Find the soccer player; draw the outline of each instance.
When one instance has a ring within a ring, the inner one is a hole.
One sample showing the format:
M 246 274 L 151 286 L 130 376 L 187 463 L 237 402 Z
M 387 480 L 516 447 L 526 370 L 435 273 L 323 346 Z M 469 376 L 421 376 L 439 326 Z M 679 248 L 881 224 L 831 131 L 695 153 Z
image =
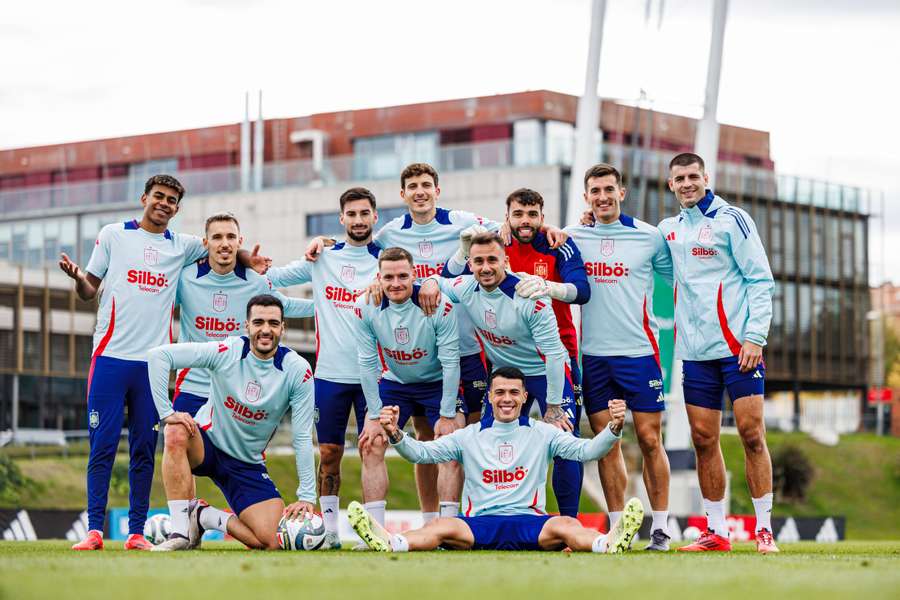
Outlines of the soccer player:
M 355 339 L 357 318 L 354 312 L 354 303 L 377 274 L 377 259 L 380 249 L 372 240 L 373 228 L 378 219 L 375 196 L 367 188 L 353 187 L 340 195 L 340 222 L 345 230 L 345 239 L 324 250 L 315 260 L 301 259 L 284 267 L 268 269 L 267 276 L 275 287 L 284 287 L 312 282 L 316 318 L 316 357 L 315 380 L 316 416 L 315 423 L 320 455 L 318 476 L 319 502 L 328 535 L 324 546 L 340 549 L 338 518 L 341 477 L 341 463 L 344 452 L 345 436 L 351 410 L 355 413 L 362 467 L 362 492 L 367 508 L 383 522 L 385 507 L 385 493 L 388 481 L 384 457 L 387 441 L 378 423 L 365 420 L 366 403 L 360 381 Z
M 276 297 L 264 293 L 250 299 L 246 307 L 246 337 L 229 337 L 220 342 L 168 344 L 149 350 L 148 367 L 154 402 L 160 419 L 165 425 L 165 447 L 162 470 L 172 523 L 172 533 L 164 543 L 153 547 L 154 551 L 186 550 L 197 547 L 205 529 L 214 529 L 229 534 L 252 549 L 277 549 L 276 531 L 282 515 L 292 519 L 313 512 L 316 499 L 313 446 L 311 437 L 314 406 L 312 372 L 308 362 L 290 349 L 279 344 L 284 331 L 283 306 Z M 266 471 L 264 452 L 288 408 L 291 412 L 291 425 L 298 477 L 297 501 L 286 508 L 278 490 Z M 201 368 L 209 371 L 211 379 L 210 398 L 193 419 L 188 413 L 175 411 L 169 401 L 168 390 L 169 371 L 181 368 Z M 191 500 L 192 474 L 211 478 L 224 495 L 234 514 Z
M 415 278 L 413 257 L 402 248 L 388 248 L 383 251 L 378 260 L 383 299 L 380 305 L 374 306 L 363 298 L 357 299 L 356 310 L 359 318 L 356 338 L 361 382 L 367 401 L 368 419 L 377 424 L 383 404 L 399 407 L 399 427 L 404 427 L 410 416 L 418 412 L 426 417 L 435 431 L 454 430 L 459 376 L 459 356 L 457 311 L 447 297 L 442 297 L 440 310 L 431 316 L 426 316 L 419 306 L 419 286 L 414 284 Z M 457 463 L 445 463 L 438 467 L 437 491 L 442 514 L 459 514 L 459 482 L 461 475 Z M 384 501 L 387 490 L 385 485 L 378 500 Z
M 423 289 L 439 286 L 452 301 L 460 303 L 469 315 L 484 346 L 487 357 L 495 367 L 518 367 L 525 373 L 528 396 L 525 413 L 529 410 L 533 401 L 537 400 L 545 421 L 572 433 L 575 413 L 575 401 L 568 365 L 568 354 L 560 339 L 556 319 L 547 299 L 528 299 L 517 295 L 515 289 L 521 279 L 507 272 L 509 264 L 502 239 L 495 233 L 485 232 L 472 236 L 469 249 L 462 248 L 469 257 L 469 267 L 475 276 L 464 275 L 453 279 L 431 278 L 423 284 Z M 561 514 L 576 517 L 579 505 L 582 468 L 579 462 L 557 458 L 554 465 L 553 486 Z
M 545 515 L 546 476 L 549 459 L 557 457 L 580 461 L 594 460 L 604 455 L 620 437 L 626 411 L 623 403 L 615 401 L 609 406 L 613 417 L 605 431 L 590 440 L 576 438 L 552 426 L 529 419 L 522 407 L 527 403 L 526 378 L 517 368 L 503 367 L 492 372 L 489 397 L 492 410 L 483 420 L 435 441 L 421 442 L 404 435 L 398 423 L 398 408 L 385 406 L 381 412 L 380 421 L 393 446 L 401 456 L 414 463 L 462 462 L 465 472 L 464 495 L 467 507 L 464 516 L 437 519 L 419 529 L 391 535 L 373 520 L 357 502 L 349 505 L 349 521 L 362 539 L 374 550 L 388 552 L 431 550 L 441 547 L 456 549 L 524 550 L 559 550 L 567 547 L 574 551 L 620 553 L 627 550 L 642 521 L 643 510 L 637 498 L 630 500 L 621 520 L 612 526 L 608 537 L 584 527 L 573 517 Z
M 652 307 L 655 271 L 671 282 L 672 264 L 664 239 L 657 228 L 622 213 L 621 204 L 627 195 L 619 172 L 611 165 L 597 164 L 587 170 L 584 177 L 584 197 L 592 213 L 593 224 L 568 227 L 566 231 L 581 249 L 591 288 L 591 300 L 582 307 L 583 395 L 586 410 L 594 433 L 604 430 L 611 417 L 608 405 L 614 399 L 624 400 L 632 412 L 636 434 L 643 457 L 643 477 L 652 509 L 651 541 L 646 550 L 665 551 L 669 550 L 668 507 L 670 468 L 661 438 L 662 412 L 665 408 L 658 344 L 658 330 Z M 619 443 L 597 462 L 611 521 L 616 520 L 625 503 L 627 473 Z
M 239 332 L 249 298 L 269 292 L 282 302 L 286 317 L 310 317 L 314 315 L 313 301 L 299 298 L 291 298 L 272 290 L 267 278 L 238 263 L 237 258 L 243 241 L 237 219 L 231 213 L 217 213 L 206 219 L 204 244 L 209 256 L 183 269 L 177 286 L 176 305 L 180 306 L 179 342 L 200 342 L 223 340 Z M 193 417 L 208 399 L 210 382 L 209 373 L 201 369 L 184 369 L 177 374 L 173 403 L 175 411 L 188 413 Z
M 754 222 L 744 210 L 733 206 L 707 189 L 708 179 L 702 158 L 689 152 L 675 156 L 670 163 L 668 185 L 683 209 L 678 216 L 665 219 L 658 225 L 669 246 L 673 260 L 676 285 L 675 323 L 677 330 L 675 356 L 683 360 L 685 402 L 697 459 L 698 476 L 709 529 L 694 543 L 679 549 L 686 551 L 730 551 L 724 501 L 726 471 L 719 443 L 724 389 L 728 390 L 746 459 L 746 475 L 756 515 L 756 542 L 759 553 L 778 552 L 771 533 L 772 465 L 766 442 L 763 416 L 765 367 L 762 357 L 772 315 L 773 276 Z
M 76 282 L 76 292 L 83 301 L 96 298 L 102 283 L 88 384 L 89 439 L 90 449 L 87 472 L 88 518 L 89 532 L 84 540 L 73 546 L 74 550 L 99 550 L 103 548 L 103 531 L 110 479 L 123 421 L 123 408 L 127 406 L 129 439 L 129 534 L 125 549 L 149 550 L 151 545 L 143 536 L 154 466 L 158 418 L 152 401 L 147 374 L 146 354 L 149 349 L 172 340 L 171 320 L 177 284 L 182 268 L 207 254 L 200 237 L 173 233 L 166 227 L 178 211 L 184 192 L 182 184 L 171 175 L 155 175 L 147 180 L 141 199 L 142 219 L 107 225 L 101 229 L 86 269 L 82 271 L 67 255 L 61 254 L 59 267 Z M 266 259 L 257 255 L 255 249 L 251 258 L 245 251 L 241 261 L 261 270 L 266 266 Z

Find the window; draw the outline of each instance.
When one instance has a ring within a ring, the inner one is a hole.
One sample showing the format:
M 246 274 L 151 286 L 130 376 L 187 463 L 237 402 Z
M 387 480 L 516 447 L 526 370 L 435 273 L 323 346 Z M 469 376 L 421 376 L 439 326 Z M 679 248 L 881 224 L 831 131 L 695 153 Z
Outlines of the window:
M 542 123 L 536 119 L 528 119 L 513 122 L 513 161 L 516 166 L 527 166 L 543 164 L 544 160 L 543 136 L 544 132 Z
M 809 238 L 810 232 L 810 216 L 807 208 L 800 208 L 798 218 L 798 227 L 796 233 L 799 243 L 799 249 L 798 253 L 799 263 L 799 275 L 804 278 L 810 276 L 810 263 L 811 263 Z
M 396 178 L 409 163 L 424 162 L 439 168 L 438 162 L 439 136 L 438 132 L 420 132 L 414 133 L 369 137 L 354 140 L 353 176 L 357 179 L 385 179 Z
M 816 211 L 813 215 L 812 242 L 813 276 L 817 278 L 825 277 L 825 251 L 824 240 L 825 214 Z
M 783 272 L 790 274 L 796 273 L 797 266 L 796 263 L 796 238 L 797 232 L 796 225 L 795 206 L 787 206 L 784 212 L 784 223 L 783 227 L 784 235 L 784 257 Z

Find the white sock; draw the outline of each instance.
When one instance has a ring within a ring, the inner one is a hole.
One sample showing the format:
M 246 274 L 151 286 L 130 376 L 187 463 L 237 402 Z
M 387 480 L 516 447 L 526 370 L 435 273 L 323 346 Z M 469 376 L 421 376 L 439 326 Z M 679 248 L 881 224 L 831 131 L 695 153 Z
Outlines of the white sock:
M 423 524 L 427 525 L 431 521 L 440 516 L 440 512 L 428 512 L 422 511 L 423 519 Z
M 338 526 L 339 508 L 339 497 L 335 495 L 329 495 L 327 496 L 320 496 L 319 501 L 326 532 L 330 532 L 337 533 L 339 530 Z
M 202 509 L 199 516 L 200 525 L 205 529 L 215 530 L 223 533 L 227 533 L 227 522 L 234 515 L 225 511 L 209 506 Z
M 399 534 L 392 535 L 390 540 L 390 544 L 392 551 L 397 552 L 409 552 L 409 542 L 403 535 Z
M 374 501 L 365 503 L 364 508 L 379 525 L 384 526 L 385 522 L 385 511 L 386 503 L 385 499 L 380 501 Z
M 652 511 L 652 519 L 651 532 L 652 532 L 658 529 L 669 535 L 668 528 L 668 511 Z
M 705 498 L 703 500 L 704 511 L 707 517 L 707 527 L 718 535 L 728 538 L 728 530 L 726 522 L 725 507 L 724 500 L 712 501 Z
M 440 501 L 440 511 L 439 513 L 441 517 L 454 517 L 458 516 L 460 507 L 460 502 Z
M 755 532 L 759 532 L 760 530 L 765 528 L 771 532 L 771 514 L 773 503 L 773 493 L 768 493 L 759 498 L 753 498 L 752 501 L 756 515 L 756 523 Z
M 592 544 L 591 551 L 594 553 L 607 553 L 607 535 L 600 535 L 595 538 Z
M 187 537 L 189 528 L 189 500 L 173 500 L 168 502 L 172 532 Z
M 611 530 L 614 525 L 621 517 L 623 511 L 610 511 L 609 514 L 609 520 L 608 529 Z

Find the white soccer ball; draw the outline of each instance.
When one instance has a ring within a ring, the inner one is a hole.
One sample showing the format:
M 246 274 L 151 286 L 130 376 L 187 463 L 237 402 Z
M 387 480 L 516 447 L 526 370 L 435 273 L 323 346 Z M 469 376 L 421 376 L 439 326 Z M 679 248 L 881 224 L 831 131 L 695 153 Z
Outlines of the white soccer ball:
M 164 513 L 160 513 L 152 516 L 146 520 L 144 527 L 144 537 L 152 544 L 157 545 L 165 541 L 170 533 L 172 532 L 170 515 Z
M 317 550 L 324 544 L 326 532 L 323 519 L 317 515 L 313 515 L 305 519 L 287 519 L 283 517 L 279 523 L 276 535 L 281 549 L 286 550 Z
M 701 532 L 699 528 L 693 526 L 689 526 L 684 530 L 683 535 L 684 540 L 692 542 L 697 540 L 701 534 Z

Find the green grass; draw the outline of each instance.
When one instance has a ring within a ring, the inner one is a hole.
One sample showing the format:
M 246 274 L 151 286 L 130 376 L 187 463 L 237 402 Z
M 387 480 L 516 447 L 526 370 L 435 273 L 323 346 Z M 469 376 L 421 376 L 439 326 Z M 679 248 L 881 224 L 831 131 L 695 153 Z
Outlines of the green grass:
M 767 439 L 770 450 L 773 454 L 787 444 L 798 446 L 808 457 L 816 470 L 806 501 L 797 503 L 779 503 L 776 495 L 775 515 L 807 516 L 842 515 L 847 519 L 846 537 L 851 539 L 887 540 L 900 538 L 900 438 L 880 437 L 870 434 L 857 434 L 841 437 L 839 445 L 835 447 L 823 446 L 804 434 L 768 432 Z M 743 452 L 738 436 L 727 435 L 722 437 L 722 445 L 727 467 L 731 474 L 731 506 L 733 514 L 754 514 L 746 482 Z
M 650 555 L 635 551 L 623 556 L 601 556 L 589 554 L 488 552 L 439 552 L 393 555 L 353 552 L 283 552 L 263 553 L 244 551 L 234 542 L 207 543 L 201 551 L 164 555 L 108 549 L 102 552 L 73 553 L 64 542 L 0 542 L 0 599 L 128 598 L 132 600 L 167 598 L 214 598 L 221 600 L 256 598 L 314 598 L 318 600 L 364 598 L 455 599 L 477 597 L 483 600 L 546 597 L 615 598 L 667 598 L 696 595 L 713 598 L 896 598 L 900 583 L 900 542 L 803 543 L 784 545 L 780 555 L 760 556 L 747 544 L 738 545 L 734 553 L 710 555 Z

